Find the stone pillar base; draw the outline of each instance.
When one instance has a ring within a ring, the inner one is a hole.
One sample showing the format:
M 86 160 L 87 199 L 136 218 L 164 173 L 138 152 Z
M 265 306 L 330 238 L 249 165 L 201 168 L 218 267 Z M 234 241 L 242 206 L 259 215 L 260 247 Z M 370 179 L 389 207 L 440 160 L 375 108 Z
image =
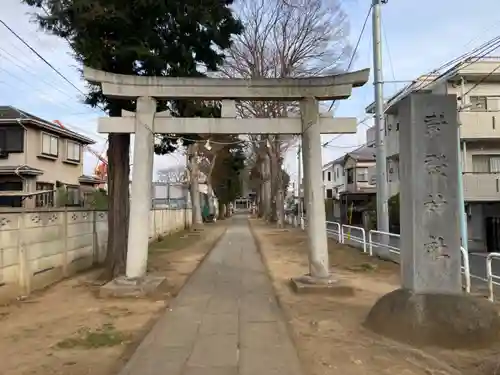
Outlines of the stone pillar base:
M 296 277 L 291 279 L 291 285 L 294 291 L 298 294 L 325 294 L 335 296 L 340 296 L 349 297 L 354 295 L 354 288 L 351 286 L 338 280 L 330 278 L 315 278 L 309 275 L 303 275 L 305 276 Z
M 488 301 L 467 295 L 429 294 L 416 294 L 406 289 L 398 289 L 381 297 L 372 308 L 363 325 L 374 332 L 398 341 L 421 347 L 426 346 L 435 346 L 452 349 L 477 349 L 487 347 L 500 340 L 500 318 L 493 304 Z
M 147 275 L 141 278 L 131 279 L 124 276 L 120 276 L 104 285 L 99 290 L 99 297 L 104 298 L 143 298 L 152 296 L 158 294 L 160 285 L 165 281 L 165 277 Z

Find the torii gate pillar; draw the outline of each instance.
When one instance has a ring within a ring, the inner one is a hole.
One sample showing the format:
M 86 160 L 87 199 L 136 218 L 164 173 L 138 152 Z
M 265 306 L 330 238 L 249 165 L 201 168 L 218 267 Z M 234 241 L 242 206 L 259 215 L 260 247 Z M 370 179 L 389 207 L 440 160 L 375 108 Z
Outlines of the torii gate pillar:
M 84 75 L 87 80 L 101 85 L 104 95 L 118 99 L 137 100 L 136 114 L 124 113 L 124 117 L 105 118 L 99 119 L 99 133 L 135 133 L 134 156 L 126 274 L 120 285 L 130 285 L 132 289 L 144 293 L 148 286 L 154 286 L 155 280 L 145 278 L 147 264 L 149 233 L 149 211 L 151 207 L 151 193 L 154 144 L 153 138 L 155 133 L 240 134 L 303 134 L 303 157 L 308 226 L 310 270 L 308 276 L 295 279 L 295 286 L 306 289 L 308 285 L 332 285 L 329 270 L 324 200 L 322 185 L 321 134 L 355 133 L 357 120 L 353 118 L 332 118 L 331 114 L 320 116 L 318 100 L 347 99 L 351 94 L 352 88 L 364 85 L 369 78 L 369 69 L 355 72 L 324 77 L 244 80 L 240 79 L 144 77 L 117 75 L 85 68 Z M 234 107 L 234 100 L 281 101 L 300 102 L 301 118 L 264 118 L 236 119 L 234 108 L 224 107 L 229 104 Z M 174 118 L 166 113 L 156 113 L 156 102 L 153 98 L 171 100 L 223 100 L 222 118 Z
M 322 181 L 321 129 L 320 126 L 319 103 L 315 98 L 305 98 L 300 103 L 300 108 L 302 124 L 302 156 L 304 171 L 304 178 L 306 213 L 308 224 L 307 228 L 309 244 L 309 266 L 310 276 L 315 279 L 329 279 L 329 266 L 328 249 L 326 227 L 326 217 L 324 199 L 322 188 L 322 184 L 317 182 Z
M 126 277 L 130 279 L 138 279 L 142 277 L 146 274 L 148 254 L 150 219 L 150 212 L 152 205 L 152 191 L 154 148 L 154 142 L 153 123 L 156 110 L 156 100 L 150 97 L 141 97 L 137 99 L 135 119 L 135 132 L 132 176 L 130 210 L 128 234 L 128 250 L 126 262 Z

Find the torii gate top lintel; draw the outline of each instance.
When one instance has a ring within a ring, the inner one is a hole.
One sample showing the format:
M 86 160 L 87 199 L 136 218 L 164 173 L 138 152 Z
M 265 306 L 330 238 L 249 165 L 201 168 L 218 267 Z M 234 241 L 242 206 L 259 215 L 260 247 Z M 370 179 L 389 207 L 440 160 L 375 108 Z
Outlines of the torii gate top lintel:
M 136 280 L 145 276 L 147 267 L 154 147 L 154 134 L 183 134 L 187 133 L 208 134 L 302 134 L 303 143 L 302 152 L 308 207 L 307 211 L 311 249 L 311 276 L 319 276 L 324 280 L 328 278 L 328 256 L 325 227 L 324 223 L 326 219 L 321 187 L 321 133 L 356 133 L 356 118 L 341 119 L 321 116 L 319 109 L 319 100 L 347 99 L 351 94 L 352 88 L 364 85 L 369 79 L 369 69 L 355 72 L 324 77 L 268 79 L 181 78 L 126 76 L 84 68 L 84 77 L 89 81 L 101 85 L 103 94 L 109 97 L 137 100 L 135 113 L 124 112 L 122 117 L 100 118 L 98 131 L 108 133 L 134 133 L 134 164 L 132 181 L 126 277 Z M 156 117 L 157 99 L 181 99 L 222 100 L 221 118 L 194 118 L 174 117 L 160 112 Z M 280 101 L 300 101 L 300 118 L 287 117 L 275 118 L 251 118 L 237 119 L 235 100 Z M 201 222 L 198 214 L 193 218 Z M 195 190 L 192 196 L 197 197 Z
M 91 82 L 101 85 L 103 94 L 109 97 L 124 98 L 150 97 L 168 99 L 195 99 L 218 100 L 222 99 L 273 100 L 294 101 L 309 97 L 323 100 L 346 99 L 351 95 L 352 88 L 364 85 L 369 80 L 369 68 L 353 72 L 319 77 L 285 78 L 238 79 L 220 78 L 161 77 L 153 76 L 137 76 L 116 74 L 84 67 L 84 78 Z

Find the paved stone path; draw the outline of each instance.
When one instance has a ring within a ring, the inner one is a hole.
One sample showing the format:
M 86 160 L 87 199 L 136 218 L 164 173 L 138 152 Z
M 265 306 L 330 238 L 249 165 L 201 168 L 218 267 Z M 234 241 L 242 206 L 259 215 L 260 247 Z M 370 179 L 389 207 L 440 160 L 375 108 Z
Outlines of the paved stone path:
M 224 236 L 189 280 L 166 313 L 159 320 L 122 371 L 121 375 L 296 375 L 301 374 L 297 353 L 288 334 L 267 273 L 258 253 L 246 219 L 236 217 Z

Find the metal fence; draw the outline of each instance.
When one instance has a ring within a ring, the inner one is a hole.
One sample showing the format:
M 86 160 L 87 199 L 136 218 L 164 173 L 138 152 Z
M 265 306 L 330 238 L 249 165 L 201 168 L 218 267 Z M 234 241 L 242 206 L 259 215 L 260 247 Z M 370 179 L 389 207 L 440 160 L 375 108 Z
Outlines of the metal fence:
M 371 255 L 378 254 L 385 251 L 395 257 L 394 260 L 399 262 L 400 250 L 400 235 L 394 233 L 371 230 L 367 234 L 365 229 L 360 227 L 342 224 L 332 221 L 326 221 L 326 230 L 329 237 L 335 238 L 338 242 L 359 248 L 365 253 Z M 481 281 L 487 284 L 488 292 L 488 298 L 492 301 L 494 300 L 495 286 L 500 287 L 500 253 L 491 253 L 487 254 L 469 253 L 462 247 L 460 249 L 462 257 L 461 269 L 464 279 L 464 288 L 468 294 L 471 290 L 472 280 L 476 280 Z M 295 226 L 301 226 L 303 230 L 307 225 L 307 221 L 305 217 L 300 219 L 291 220 Z M 499 268 L 492 266 L 496 260 Z
M 496 274 L 493 273 L 492 264 L 492 263 L 494 259 L 500 259 L 500 253 L 489 253 L 486 257 L 486 270 L 488 289 L 488 296 L 489 300 L 493 302 L 494 300 L 494 285 L 499 286 L 500 286 L 500 275 Z

